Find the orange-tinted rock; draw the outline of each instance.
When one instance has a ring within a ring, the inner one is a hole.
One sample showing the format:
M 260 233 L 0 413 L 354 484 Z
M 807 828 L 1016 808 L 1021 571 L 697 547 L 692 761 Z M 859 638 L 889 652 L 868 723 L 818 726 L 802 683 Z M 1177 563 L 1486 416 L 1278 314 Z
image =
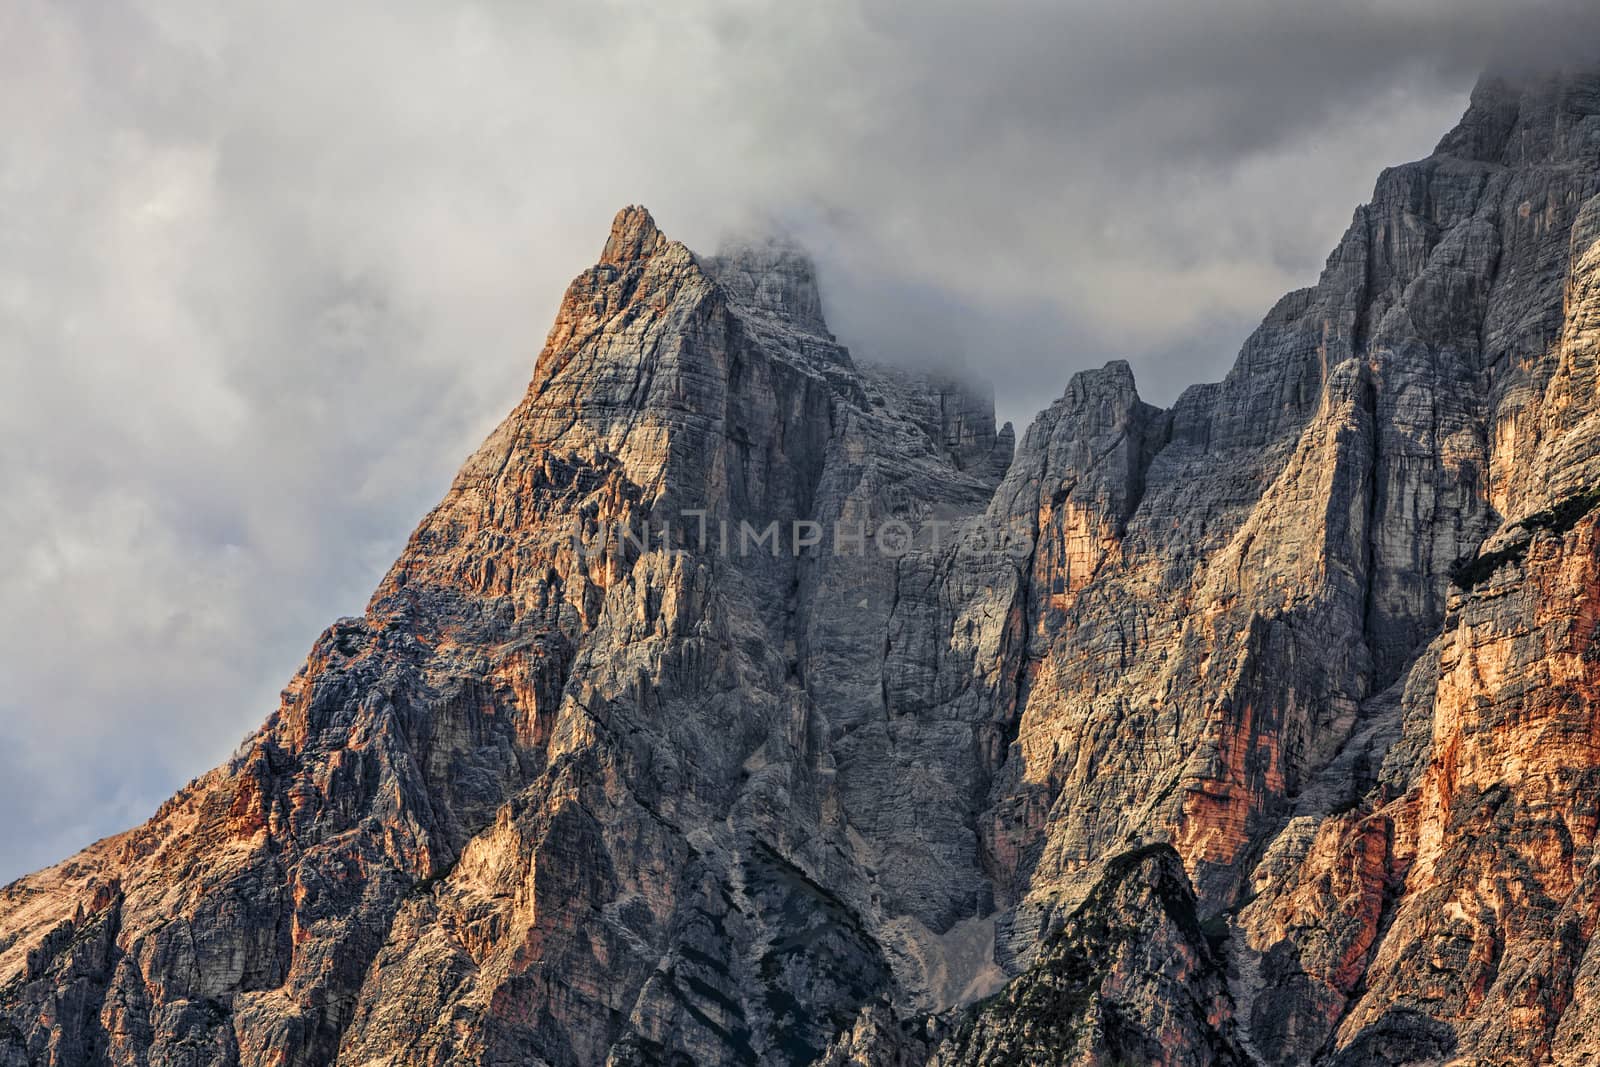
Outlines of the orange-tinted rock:
M 360 619 L 340 620 L 318 639 L 278 709 L 231 761 L 181 790 L 146 824 L 0 890 L 0 1065 L 130 1063 L 1005 1063 L 1587 1063 L 1600 1053 L 1600 882 L 1594 848 L 1600 804 L 1600 77 L 1481 83 L 1461 124 L 1428 159 L 1385 171 L 1315 285 L 1278 302 L 1222 382 L 1190 389 L 1166 412 L 1141 401 L 1126 363 L 1078 374 L 1012 451 L 984 392 L 947 376 L 859 365 L 828 331 L 811 263 L 785 241 L 760 241 L 705 258 L 666 238 L 642 208 L 621 211 L 596 265 L 573 281 L 521 400 L 422 522 Z M 902 551 L 840 550 L 832 535 L 892 521 L 916 529 Z M 797 552 L 741 545 L 742 530 L 789 532 L 815 522 L 827 538 Z

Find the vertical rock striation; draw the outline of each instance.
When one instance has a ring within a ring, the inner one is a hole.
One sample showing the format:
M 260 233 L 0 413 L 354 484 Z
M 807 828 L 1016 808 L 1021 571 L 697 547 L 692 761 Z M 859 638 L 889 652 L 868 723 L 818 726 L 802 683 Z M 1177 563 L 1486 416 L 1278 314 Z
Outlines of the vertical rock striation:
M 986 392 L 955 375 L 858 364 L 828 331 L 811 261 L 786 242 L 760 239 L 703 258 L 664 236 L 643 208 L 619 212 L 598 262 L 571 284 L 524 396 L 418 528 L 360 618 L 339 620 L 318 639 L 278 708 L 227 764 L 187 785 L 145 824 L 0 890 L 0 1065 L 160 1064 L 1215 1064 L 1586 1063 L 1599 1054 L 1600 720 L 1600 75 L 1481 82 L 1462 121 L 1427 159 L 1386 171 L 1313 285 L 1274 306 L 1224 381 L 1189 389 L 1169 411 L 1141 402 L 1127 363 L 1079 373 L 1015 446 Z

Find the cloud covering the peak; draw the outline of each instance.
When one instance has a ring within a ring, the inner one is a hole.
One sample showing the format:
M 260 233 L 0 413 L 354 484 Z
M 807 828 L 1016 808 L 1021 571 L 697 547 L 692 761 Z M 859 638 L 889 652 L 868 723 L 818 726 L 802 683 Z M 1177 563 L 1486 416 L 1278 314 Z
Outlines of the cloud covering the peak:
M 1593 3 L 1454 0 L 1341 0 L 1289 10 L 1265 0 L 888 4 L 878 0 L 486 3 L 232 4 L 16 0 L 0 16 L 0 602 L 0 882 L 143 819 L 179 784 L 217 762 L 268 713 L 317 632 L 335 616 L 354 613 L 459 463 L 520 394 L 567 281 L 595 259 L 616 208 L 643 202 L 670 236 L 712 252 L 725 232 L 779 226 L 815 250 L 832 329 L 862 357 L 969 365 L 994 379 L 1003 416 L 1022 421 L 1060 392 L 1073 370 L 1127 357 L 1147 398 L 1168 403 L 1184 385 L 1221 376 L 1243 337 L 1283 290 L 1309 283 L 1382 166 L 1425 155 L 1461 112 L 1477 72 L 1594 61 L 1572 50 L 1600 40 Z

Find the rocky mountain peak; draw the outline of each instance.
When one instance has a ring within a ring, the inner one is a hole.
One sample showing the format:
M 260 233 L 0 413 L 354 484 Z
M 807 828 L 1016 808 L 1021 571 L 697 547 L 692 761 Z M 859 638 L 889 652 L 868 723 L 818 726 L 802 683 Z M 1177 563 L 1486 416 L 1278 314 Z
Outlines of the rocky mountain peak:
M 1458 125 L 1440 141 L 1433 154 L 1508 166 L 1591 159 L 1600 148 L 1600 75 L 1589 70 L 1536 75 L 1488 74 L 1481 78 L 1472 91 L 1469 106 Z
M 657 226 L 650 212 L 642 206 L 630 205 L 620 210 L 614 218 L 609 235 L 600 257 L 600 264 L 621 266 L 647 258 L 666 244 L 666 239 Z
M 788 235 L 764 234 L 736 238 L 725 242 L 716 255 L 705 259 L 708 272 L 726 289 L 732 299 L 753 311 L 782 318 L 800 329 L 831 337 L 825 321 L 815 265 L 809 253 Z
M 1600 1050 L 1600 489 L 1600 174 L 1593 76 L 1485 84 L 1438 156 L 1386 170 L 1315 284 L 1276 303 L 1222 382 L 1189 389 L 1169 411 L 1141 401 L 1126 362 L 1076 373 L 1015 450 L 984 389 L 948 373 L 858 364 L 827 330 L 813 264 L 788 242 L 759 240 L 699 258 L 633 206 L 617 214 L 598 264 L 573 279 L 525 394 L 423 520 L 363 616 L 334 623 L 238 756 L 184 788 L 143 825 L 0 890 L 0 1066 L 517 1063 L 988 1067 L 1019 1062 L 1355 1067 L 1409 1063 L 1592 1064 Z

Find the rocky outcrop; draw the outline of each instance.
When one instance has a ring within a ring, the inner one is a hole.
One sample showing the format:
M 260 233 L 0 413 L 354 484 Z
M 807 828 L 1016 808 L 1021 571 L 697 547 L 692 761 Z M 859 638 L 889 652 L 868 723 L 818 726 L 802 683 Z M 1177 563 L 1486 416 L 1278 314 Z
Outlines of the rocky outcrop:
M 810 264 L 792 250 L 741 247 L 703 262 L 633 207 L 619 214 L 597 265 L 572 283 L 523 401 L 471 459 L 380 586 L 364 618 L 339 621 L 320 639 L 279 709 L 231 762 L 180 792 L 148 825 L 4 890 L 2 1059 L 48 1063 L 121 1062 L 811 1062 L 844 1030 L 889 1011 L 943 1007 L 993 968 L 984 916 L 992 907 L 972 825 L 994 757 L 991 650 L 956 626 L 981 593 L 941 550 L 794 551 L 796 521 L 857 533 L 888 520 L 958 522 L 982 511 L 1009 456 L 980 392 L 948 381 L 861 372 L 824 327 Z
M 1198 920 L 1195 898 L 1178 854 L 1168 845 L 1157 845 L 1123 854 L 1107 865 L 1102 880 L 1041 946 L 1035 964 L 992 999 L 976 1007 L 953 1035 L 946 1039 L 929 1063 L 949 1067 L 1020 1063 L 1211 1065 L 1227 1067 L 1249 1063 L 1232 1033 L 1232 1007 L 1220 951 Z
M 642 208 L 619 213 L 597 264 L 572 282 L 523 397 L 417 529 L 363 614 L 323 633 L 277 709 L 228 763 L 184 788 L 146 824 L 0 890 L 0 1064 L 1120 1063 L 1215 1064 L 1585 1063 L 1600 1052 L 1600 895 L 1595 871 L 1600 510 L 1600 76 L 1482 82 L 1464 119 L 1428 159 L 1386 171 L 1314 285 L 1278 302 L 1222 382 L 1189 389 L 1169 411 L 1142 402 L 1125 362 L 1079 373 L 1015 446 L 985 391 L 954 374 L 859 364 L 828 331 L 811 262 L 788 242 L 759 239 L 704 258 L 664 236 Z

